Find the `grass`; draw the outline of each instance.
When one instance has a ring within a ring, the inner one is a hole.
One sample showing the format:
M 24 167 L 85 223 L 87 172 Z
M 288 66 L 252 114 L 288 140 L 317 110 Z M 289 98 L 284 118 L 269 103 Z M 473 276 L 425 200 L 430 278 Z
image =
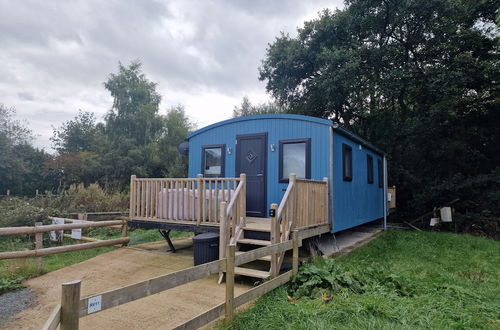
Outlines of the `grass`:
M 389 231 L 380 238 L 342 258 L 323 260 L 318 259 L 301 267 L 300 272 L 289 285 L 283 286 L 258 299 L 253 307 L 238 314 L 232 324 L 227 327 L 219 323 L 218 329 L 431 329 L 500 329 L 500 242 L 484 238 L 446 233 L 399 231 Z
M 0 294 L 10 291 L 17 290 L 23 288 L 22 281 L 84 261 L 99 255 L 116 249 L 116 247 L 103 247 L 99 248 L 63 253 L 47 256 L 43 258 L 43 269 L 41 272 L 37 270 L 34 258 L 0 260 Z M 148 230 L 137 229 L 129 231 L 130 245 L 134 245 L 164 240 L 163 238 L 156 230 Z M 26 237 L 19 237 L 0 241 L 0 251 L 12 251 L 28 249 L 33 249 L 33 244 L 27 234 Z M 94 228 L 88 230 L 85 236 L 101 239 L 108 239 L 121 237 L 121 235 L 117 230 L 109 228 Z M 192 234 L 187 232 L 171 231 L 170 238 L 177 238 L 188 237 Z M 44 247 L 57 246 L 57 243 L 50 242 L 45 235 Z M 64 244 L 73 244 L 73 240 L 64 238 Z

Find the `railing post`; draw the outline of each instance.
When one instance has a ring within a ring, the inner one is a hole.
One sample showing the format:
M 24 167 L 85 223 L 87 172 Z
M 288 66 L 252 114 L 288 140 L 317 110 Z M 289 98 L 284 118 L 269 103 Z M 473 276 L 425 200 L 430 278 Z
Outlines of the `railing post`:
M 42 249 L 43 247 L 43 233 L 39 232 L 36 232 L 35 235 L 35 250 Z M 38 273 L 42 273 L 41 272 L 43 269 L 43 257 L 36 257 L 36 264 Z M 42 222 L 36 222 L 34 227 L 41 226 L 44 224 Z
M 293 244 L 293 251 L 292 270 L 292 274 L 295 275 L 298 273 L 299 255 L 299 232 L 298 230 L 294 230 L 292 234 Z
M 240 209 L 241 215 L 244 219 L 243 225 L 246 225 L 246 175 L 245 173 L 241 173 L 240 176 L 240 181 L 242 184 L 242 189 L 240 193 L 240 202 L 241 200 Z M 236 223 L 239 223 L 239 219 L 237 219 Z
M 197 184 L 198 204 L 198 214 L 197 223 L 199 226 L 202 221 L 203 213 L 203 206 L 205 202 L 205 197 L 206 196 L 202 195 L 203 189 L 202 190 L 203 175 L 198 173 L 197 178 Z
M 323 223 L 328 223 L 329 221 L 329 201 L 328 190 L 329 192 L 328 185 L 328 178 L 324 176 L 323 181 L 325 184 L 325 186 L 323 192 L 325 194 L 324 201 L 325 204 L 323 216 L 324 216 L 324 219 L 322 219 Z
M 80 292 L 81 280 L 69 282 L 62 284 L 61 309 L 60 330 L 75 330 L 79 329 L 79 312 Z
M 273 244 L 280 243 L 280 225 L 279 220 L 277 217 L 277 210 L 278 206 L 276 203 L 272 203 L 274 204 L 271 204 L 271 212 L 275 215 L 271 217 L 271 243 Z M 271 255 L 271 276 L 277 276 L 279 272 L 278 266 L 278 262 L 279 254 L 277 253 Z
M 297 193 L 296 174 L 294 173 L 290 173 L 289 176 L 289 185 L 293 185 L 292 186 L 291 196 L 289 196 L 289 208 L 291 211 L 289 215 L 291 224 L 290 226 L 290 230 L 293 231 L 297 222 L 297 217 L 299 216 L 299 212 L 297 210 L 297 197 L 296 199 Z
M 225 315 L 225 321 L 226 325 L 232 321 L 234 313 L 234 304 L 233 306 L 234 298 L 234 283 L 235 261 L 235 245 L 227 245 L 226 269 L 226 285 Z
M 136 204 L 136 175 L 131 175 L 130 188 L 130 197 L 129 214 L 129 218 L 131 219 L 135 216 Z
M 227 226 L 228 226 L 226 214 L 227 204 L 224 200 L 220 204 L 220 211 L 219 232 L 219 241 L 220 239 L 219 246 L 219 259 L 222 259 L 226 257 L 225 248 L 226 246 L 229 242 L 226 237 L 227 233 Z

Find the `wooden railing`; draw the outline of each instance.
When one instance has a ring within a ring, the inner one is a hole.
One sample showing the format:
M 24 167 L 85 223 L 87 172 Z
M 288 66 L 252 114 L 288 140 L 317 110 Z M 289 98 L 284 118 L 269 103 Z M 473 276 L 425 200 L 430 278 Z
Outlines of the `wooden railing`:
M 51 225 L 44 225 L 40 222 L 35 223 L 33 227 L 28 226 L 20 227 L 4 227 L 0 228 L 0 236 L 7 235 L 18 235 L 35 234 L 35 249 L 31 250 L 0 252 L 0 259 L 7 259 L 35 257 L 38 270 L 43 269 L 43 262 L 42 257 L 54 254 L 76 251 L 114 245 L 126 245 L 130 240 L 127 231 L 127 220 L 123 220 L 103 221 L 98 222 L 88 221 L 81 221 L 78 223 L 71 223 Z M 86 228 L 107 227 L 112 227 L 115 226 L 120 226 L 123 237 L 114 239 L 104 240 L 93 239 L 85 237 L 81 237 L 80 241 L 87 241 L 87 243 L 60 246 L 43 248 L 43 233 L 54 231 L 61 231 Z M 76 219 L 65 219 L 65 222 L 76 222 Z
M 230 203 L 234 195 L 241 178 L 206 178 L 199 174 L 196 178 L 137 178 L 133 174 L 131 177 L 130 208 L 129 218 L 151 220 L 155 219 L 179 222 L 192 222 L 199 225 L 208 224 L 218 224 L 220 220 L 220 202 Z
M 289 174 L 289 184 L 279 206 L 272 203 L 271 208 L 274 212 L 275 216 L 271 218 L 271 243 L 275 244 L 289 240 L 291 232 L 297 229 L 301 229 L 328 224 L 328 210 L 329 206 L 328 199 L 328 179 L 326 178 L 320 181 L 297 179 L 295 174 Z M 271 275 L 275 277 L 278 273 L 284 258 L 284 253 L 278 253 L 271 256 Z
M 246 174 L 240 174 L 240 181 L 228 205 L 225 201 L 221 202 L 220 223 L 220 229 L 219 258 L 223 259 L 226 255 L 225 247 L 229 244 L 236 244 L 236 242 L 241 236 L 246 223 Z

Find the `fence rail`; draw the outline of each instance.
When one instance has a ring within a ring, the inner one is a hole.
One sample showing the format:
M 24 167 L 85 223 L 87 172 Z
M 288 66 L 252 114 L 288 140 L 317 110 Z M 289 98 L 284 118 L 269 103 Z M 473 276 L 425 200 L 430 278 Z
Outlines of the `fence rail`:
M 36 257 L 37 267 L 40 271 L 43 266 L 43 259 L 40 257 L 62 253 L 115 245 L 126 245 L 130 240 L 127 233 L 127 219 L 119 220 L 94 222 L 90 221 L 83 221 L 79 223 L 73 223 L 50 225 L 44 225 L 40 222 L 36 222 L 35 226 L 7 227 L 0 228 L 0 236 L 12 235 L 29 234 L 35 235 L 35 249 L 31 250 L 0 252 L 0 259 L 26 258 L 31 257 Z M 82 240 L 91 240 L 90 242 L 71 245 L 43 248 L 43 233 L 54 231 L 59 231 L 88 228 L 101 227 L 110 227 L 113 226 L 120 226 L 122 237 L 108 240 L 99 240 L 82 237 Z M 76 219 L 64 219 L 67 221 L 76 221 Z
M 212 262 L 164 275 L 124 287 L 91 296 L 80 298 L 80 281 L 62 284 L 62 293 L 61 305 L 56 307 L 42 329 L 56 329 L 60 323 L 60 330 L 71 329 L 78 329 L 79 318 L 99 312 L 103 310 L 136 300 L 224 271 L 226 275 L 226 297 L 225 302 L 176 327 L 175 329 L 194 329 L 205 325 L 215 320 L 224 314 L 227 322 L 232 321 L 234 309 L 258 297 L 287 282 L 292 276 L 298 272 L 298 249 L 302 242 L 302 237 L 308 237 L 306 232 L 294 232 L 293 240 L 264 247 L 236 256 L 235 251 L 235 245 L 226 246 L 227 254 L 225 258 Z M 292 270 L 276 277 L 236 297 L 234 295 L 234 271 L 236 266 L 273 253 L 282 253 L 293 248 L 293 255 Z

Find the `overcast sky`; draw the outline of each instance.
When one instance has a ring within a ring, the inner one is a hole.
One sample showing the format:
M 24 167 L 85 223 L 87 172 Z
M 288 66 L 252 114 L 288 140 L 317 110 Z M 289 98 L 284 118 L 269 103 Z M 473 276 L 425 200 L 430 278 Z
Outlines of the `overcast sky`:
M 125 1 L 54 1 L 0 0 L 0 103 L 17 110 L 17 117 L 26 121 L 37 136 L 35 145 L 51 152 L 49 138 L 52 134 L 52 127 L 73 118 L 79 109 L 94 112 L 100 121 L 112 105 L 112 99 L 103 86 L 108 74 L 117 71 L 118 60 L 127 65 L 134 59 L 139 59 L 148 78 L 158 84 L 158 89 L 162 96 L 161 112 L 177 104 L 184 105 L 188 115 L 199 127 L 229 118 L 235 105 L 239 105 L 246 94 L 255 104 L 270 99 L 265 90 L 265 83 L 258 80 L 258 68 L 268 45 L 282 31 L 294 35 L 304 21 L 317 17 L 317 13 L 324 8 L 343 8 L 343 0 L 279 0 L 232 0 Z

